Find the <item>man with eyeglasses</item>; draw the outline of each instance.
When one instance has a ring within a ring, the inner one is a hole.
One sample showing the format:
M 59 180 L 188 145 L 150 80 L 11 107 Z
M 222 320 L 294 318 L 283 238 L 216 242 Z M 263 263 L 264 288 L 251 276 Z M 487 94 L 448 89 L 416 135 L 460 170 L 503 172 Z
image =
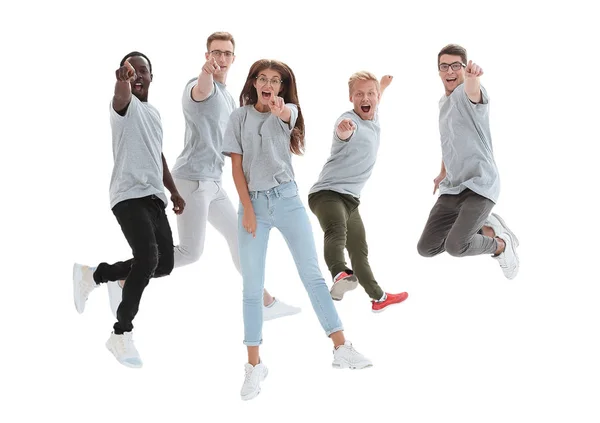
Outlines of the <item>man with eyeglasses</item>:
M 191 79 L 185 86 L 182 101 L 185 124 L 185 140 L 183 150 L 177 159 L 171 172 L 178 190 L 180 194 L 186 202 L 186 212 L 177 216 L 177 226 L 180 245 L 174 247 L 174 268 L 181 267 L 198 261 L 204 249 L 207 221 L 227 240 L 231 256 L 235 267 L 240 272 L 237 231 L 237 213 L 221 183 L 222 170 L 224 163 L 224 157 L 222 153 L 223 136 L 231 113 L 236 107 L 235 101 L 226 88 L 226 80 L 230 67 L 235 61 L 235 41 L 229 32 L 215 32 L 208 37 L 207 44 L 206 60 L 198 77 Z M 269 320 L 298 313 L 301 309 L 289 305 L 272 296 L 264 289 L 263 302 L 263 320 Z M 122 288 L 120 283 L 113 283 L 108 285 L 111 308 L 115 312 L 121 300 Z M 221 280 L 209 281 L 208 288 L 217 293 L 223 292 Z M 227 298 L 213 295 L 223 306 L 227 313 Z
M 438 70 L 445 89 L 445 94 L 439 102 L 440 112 L 439 118 L 442 152 L 441 172 L 434 180 L 434 195 L 439 187 L 440 195 L 430 214 L 418 244 L 418 253 L 425 257 L 432 257 L 446 251 L 453 256 L 459 257 L 488 254 L 498 261 L 505 277 L 512 279 L 516 277 L 519 269 L 519 261 L 516 250 L 519 241 L 500 216 L 491 212 L 498 199 L 500 191 L 500 180 L 493 153 L 489 121 L 489 99 L 486 91 L 479 81 L 483 71 L 479 65 L 467 60 L 466 50 L 459 45 L 451 44 L 444 47 L 438 54 Z

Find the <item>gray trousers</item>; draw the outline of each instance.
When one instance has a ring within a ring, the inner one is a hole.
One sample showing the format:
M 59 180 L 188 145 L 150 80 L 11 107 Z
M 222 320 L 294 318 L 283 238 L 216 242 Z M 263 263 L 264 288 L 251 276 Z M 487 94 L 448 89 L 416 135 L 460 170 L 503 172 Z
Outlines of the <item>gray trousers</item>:
M 494 254 L 498 247 L 496 239 L 482 235 L 480 231 L 495 204 L 490 200 L 468 189 L 466 189 L 457 195 L 441 194 L 431 211 L 417 247 L 419 254 L 425 257 L 432 257 L 446 251 L 452 256 L 459 257 L 486 254 Z

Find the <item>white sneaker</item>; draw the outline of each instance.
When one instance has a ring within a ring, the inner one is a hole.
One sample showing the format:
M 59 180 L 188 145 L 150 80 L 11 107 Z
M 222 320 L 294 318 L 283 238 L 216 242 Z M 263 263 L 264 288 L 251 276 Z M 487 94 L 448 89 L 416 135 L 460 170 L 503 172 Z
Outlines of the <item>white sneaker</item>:
M 255 366 L 248 363 L 245 364 L 245 379 L 241 391 L 241 400 L 250 400 L 256 397 L 261 391 L 260 384 L 266 378 L 268 374 L 268 370 L 266 366 L 261 362 Z
M 519 270 L 519 259 L 516 250 L 515 244 L 510 233 L 503 233 L 497 236 L 505 241 L 505 249 L 502 253 L 497 256 L 491 256 L 498 261 L 506 278 L 510 279 L 514 279 L 517 275 Z
M 110 307 L 113 315 L 116 319 L 117 310 L 122 300 L 122 296 L 123 288 L 120 286 L 119 281 L 111 281 L 107 283 Z
M 275 297 L 274 300 L 269 306 L 263 306 L 263 321 L 266 321 L 282 317 L 294 315 L 300 313 L 301 309 L 298 307 L 292 306 L 280 301 Z
M 355 369 L 361 369 L 373 366 L 371 361 L 353 348 L 351 341 L 346 341 L 345 344 L 340 346 L 336 349 L 334 349 L 334 359 L 332 365 L 335 368 L 342 369 L 346 368 Z
M 76 310 L 80 314 L 84 312 L 86 302 L 91 292 L 98 287 L 93 278 L 93 270 L 88 266 L 75 263 L 73 267 L 73 286 L 74 302 Z
M 132 368 L 138 368 L 142 367 L 142 361 L 132 339 L 132 332 L 126 332 L 121 335 L 118 335 L 112 332 L 105 345 L 110 352 L 114 355 L 119 362 L 125 366 Z
M 485 222 L 483 226 L 489 226 L 494 230 L 496 237 L 503 233 L 509 233 L 511 236 L 514 243 L 515 247 L 519 247 L 519 241 L 515 234 L 510 230 L 503 219 L 497 214 L 491 213 Z

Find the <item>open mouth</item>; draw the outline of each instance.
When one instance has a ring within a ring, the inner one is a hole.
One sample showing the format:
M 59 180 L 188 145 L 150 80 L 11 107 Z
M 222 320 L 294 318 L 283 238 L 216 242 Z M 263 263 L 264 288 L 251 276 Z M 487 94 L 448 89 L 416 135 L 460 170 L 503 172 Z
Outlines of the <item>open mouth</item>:
M 364 113 L 368 113 L 370 111 L 371 107 L 370 105 L 361 105 L 361 109 Z
M 143 84 L 140 82 L 136 82 L 134 85 L 134 89 L 139 92 L 143 90 Z
M 262 98 L 266 100 L 270 100 L 272 97 L 272 93 L 270 92 L 262 92 L 261 94 Z
M 452 83 L 450 82 L 454 82 L 458 79 L 456 78 L 447 78 L 446 81 Z

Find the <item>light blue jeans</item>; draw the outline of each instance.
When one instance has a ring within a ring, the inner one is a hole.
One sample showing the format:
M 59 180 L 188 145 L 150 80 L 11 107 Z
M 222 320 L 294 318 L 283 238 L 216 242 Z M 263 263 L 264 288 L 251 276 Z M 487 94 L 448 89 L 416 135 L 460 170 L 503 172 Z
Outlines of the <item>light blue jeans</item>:
M 241 269 L 243 280 L 244 345 L 257 346 L 262 343 L 262 311 L 266 256 L 270 230 L 274 227 L 280 231 L 293 257 L 300 277 L 308 294 L 319 321 L 327 336 L 343 329 L 341 322 L 320 269 L 311 225 L 307 214 L 299 195 L 296 183 L 291 181 L 265 191 L 251 191 L 250 195 L 257 221 L 256 238 L 245 230 L 242 223 L 244 209 L 240 203 L 238 214 L 238 237 Z

